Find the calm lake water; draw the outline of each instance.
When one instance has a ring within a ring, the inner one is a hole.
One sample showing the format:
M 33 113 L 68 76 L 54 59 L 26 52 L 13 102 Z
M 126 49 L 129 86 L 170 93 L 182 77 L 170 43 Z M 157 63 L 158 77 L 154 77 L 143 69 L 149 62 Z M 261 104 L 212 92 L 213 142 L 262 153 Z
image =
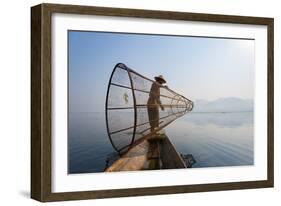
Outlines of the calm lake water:
M 176 120 L 165 128 L 165 132 L 180 154 L 192 154 L 196 162 L 193 166 L 194 168 L 207 167 L 230 166 L 253 165 L 254 161 L 253 112 L 229 113 L 195 113 L 191 112 Z M 109 156 L 114 156 L 115 152 L 112 147 L 106 132 L 105 113 L 69 113 L 69 120 L 68 158 L 68 167 L 69 173 L 79 173 L 102 172 L 106 166 L 106 161 Z

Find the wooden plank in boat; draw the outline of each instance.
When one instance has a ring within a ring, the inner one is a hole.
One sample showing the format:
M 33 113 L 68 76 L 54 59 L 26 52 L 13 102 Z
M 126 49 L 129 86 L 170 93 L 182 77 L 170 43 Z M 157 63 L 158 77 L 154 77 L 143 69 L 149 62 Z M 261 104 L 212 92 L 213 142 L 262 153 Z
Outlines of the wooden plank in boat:
M 161 163 L 161 169 L 169 169 L 186 168 L 184 161 L 166 135 L 165 138 L 161 138 L 158 142 L 153 141 L 145 139 L 143 141 L 129 149 L 128 151 L 117 160 L 109 167 L 105 170 L 106 172 L 123 171 L 129 171 L 144 170 L 151 169 L 151 162 L 158 158 Z M 157 166 L 155 169 L 159 169 L 158 163 Z

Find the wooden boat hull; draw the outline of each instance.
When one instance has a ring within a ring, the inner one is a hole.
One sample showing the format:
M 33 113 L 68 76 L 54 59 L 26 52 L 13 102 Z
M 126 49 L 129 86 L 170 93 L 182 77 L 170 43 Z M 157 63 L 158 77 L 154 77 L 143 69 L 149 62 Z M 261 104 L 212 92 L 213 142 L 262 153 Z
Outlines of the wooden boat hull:
M 176 150 L 174 146 L 170 141 L 168 137 L 165 134 L 165 138 L 147 138 L 132 147 L 124 154 L 105 170 L 106 172 L 123 171 L 151 170 L 156 169 L 171 169 L 186 168 L 185 162 L 180 155 Z

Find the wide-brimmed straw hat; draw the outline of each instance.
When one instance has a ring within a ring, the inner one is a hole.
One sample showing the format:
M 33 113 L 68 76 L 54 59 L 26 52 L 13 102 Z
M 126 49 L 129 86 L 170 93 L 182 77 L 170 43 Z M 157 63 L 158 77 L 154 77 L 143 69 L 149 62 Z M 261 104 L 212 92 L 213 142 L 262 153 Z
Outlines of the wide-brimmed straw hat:
M 160 80 L 164 83 L 166 83 L 166 81 L 163 76 L 164 75 L 158 75 L 160 76 L 156 76 L 153 78 L 157 81 L 158 80 Z

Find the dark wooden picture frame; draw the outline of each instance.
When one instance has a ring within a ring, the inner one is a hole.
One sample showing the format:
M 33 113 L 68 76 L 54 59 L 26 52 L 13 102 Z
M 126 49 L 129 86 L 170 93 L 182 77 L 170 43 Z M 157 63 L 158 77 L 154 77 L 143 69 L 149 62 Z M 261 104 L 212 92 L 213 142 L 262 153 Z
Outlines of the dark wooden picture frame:
M 273 187 L 274 181 L 274 91 L 273 54 L 274 19 L 270 18 L 235 16 L 207 14 L 176 12 L 128 9 L 83 6 L 50 4 L 41 4 L 31 8 L 31 197 L 42 202 L 53 201 L 73 200 L 99 198 L 120 197 L 128 196 L 151 195 L 211 191 L 258 188 Z M 86 15 L 94 15 L 163 19 L 189 21 L 212 22 L 233 23 L 259 25 L 263 25 L 267 26 L 267 81 L 268 93 L 267 102 L 268 106 L 267 111 L 268 116 L 267 135 L 267 180 L 209 184 L 188 185 L 178 186 L 169 186 L 142 188 L 88 191 L 53 193 L 51 189 L 51 178 L 52 174 L 51 165 L 51 123 L 52 119 L 51 110 L 51 28 L 51 16 L 55 13 L 62 13 Z

